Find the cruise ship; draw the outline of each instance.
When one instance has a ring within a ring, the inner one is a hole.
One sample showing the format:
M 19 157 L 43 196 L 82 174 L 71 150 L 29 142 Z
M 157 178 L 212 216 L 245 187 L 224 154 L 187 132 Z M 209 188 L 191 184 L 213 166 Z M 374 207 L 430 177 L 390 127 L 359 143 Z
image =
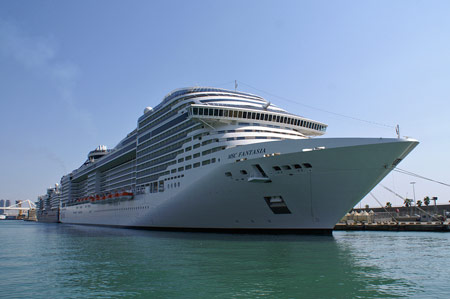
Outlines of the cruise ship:
M 51 187 L 47 189 L 47 193 L 43 195 L 38 196 L 36 204 L 36 217 L 39 222 L 59 222 L 59 212 L 61 200 L 61 189 L 59 185 L 55 183 L 55 187 Z
M 154 108 L 147 107 L 137 121 L 137 127 L 112 149 L 100 146 L 89 153 L 86 161 L 81 167 L 62 177 L 60 184 L 60 222 L 65 223 L 115 226 L 164 230 L 264 233 L 330 233 L 337 222 L 390 172 L 418 144 L 417 140 L 394 138 L 324 138 L 327 124 L 289 113 L 261 97 L 250 93 L 207 87 L 192 87 L 173 90 Z

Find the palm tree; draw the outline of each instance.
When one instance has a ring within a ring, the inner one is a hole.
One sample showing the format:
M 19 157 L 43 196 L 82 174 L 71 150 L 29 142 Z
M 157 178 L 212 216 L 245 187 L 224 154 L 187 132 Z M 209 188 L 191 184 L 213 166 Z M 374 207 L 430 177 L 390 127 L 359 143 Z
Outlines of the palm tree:
M 404 203 L 405 207 L 410 207 L 411 205 L 412 200 L 407 198 L 405 198 Z
M 386 202 L 386 206 L 384 207 L 389 208 L 393 207 L 391 206 L 393 205 L 389 202 Z
M 419 200 L 416 202 L 417 206 L 421 207 L 422 206 L 422 202 L 423 201 Z
M 431 200 L 427 195 L 424 199 L 424 203 L 426 206 L 430 206 L 429 205 L 431 201 Z

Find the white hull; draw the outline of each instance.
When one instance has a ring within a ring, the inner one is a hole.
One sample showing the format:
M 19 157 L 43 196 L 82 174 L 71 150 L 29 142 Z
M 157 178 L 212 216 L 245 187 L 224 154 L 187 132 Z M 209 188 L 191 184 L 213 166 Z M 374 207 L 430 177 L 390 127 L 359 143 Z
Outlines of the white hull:
M 217 153 L 217 163 L 191 170 L 185 176 L 165 182 L 165 191 L 161 193 L 149 193 L 137 195 L 133 200 L 101 204 L 84 204 L 62 208 L 60 218 L 61 222 L 66 223 L 186 230 L 243 230 L 284 231 L 319 230 L 330 231 L 343 215 L 355 205 L 392 170 L 394 161 L 404 158 L 417 144 L 415 140 L 367 138 L 318 138 L 310 139 L 277 141 L 246 145 L 228 149 Z M 267 202 L 268 197 L 281 197 L 290 213 L 275 214 Z M 262 168 L 266 177 L 262 178 L 261 173 L 252 166 L 257 164 Z M 275 170 L 273 166 L 287 166 L 292 169 Z M 293 168 L 294 164 L 303 166 L 297 169 Z M 247 160 L 238 162 L 236 160 L 243 157 Z M 268 157 L 262 157 L 272 153 L 278 154 Z M 247 174 L 242 174 L 240 170 L 246 170 Z M 224 174 L 228 172 L 232 173 L 231 177 Z M 311 167 L 304 167 L 305 163 Z

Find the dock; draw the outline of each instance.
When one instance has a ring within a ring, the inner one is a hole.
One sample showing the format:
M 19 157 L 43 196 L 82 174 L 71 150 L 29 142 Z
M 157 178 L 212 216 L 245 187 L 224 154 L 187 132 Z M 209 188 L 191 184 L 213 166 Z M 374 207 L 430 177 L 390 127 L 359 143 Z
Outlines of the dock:
M 442 222 L 438 221 L 434 222 L 423 222 L 418 221 L 414 222 L 387 222 L 365 223 L 358 222 L 352 223 L 337 223 L 333 230 L 340 231 L 400 231 L 424 231 L 431 232 L 429 231 L 440 232 L 450 232 L 450 221 Z

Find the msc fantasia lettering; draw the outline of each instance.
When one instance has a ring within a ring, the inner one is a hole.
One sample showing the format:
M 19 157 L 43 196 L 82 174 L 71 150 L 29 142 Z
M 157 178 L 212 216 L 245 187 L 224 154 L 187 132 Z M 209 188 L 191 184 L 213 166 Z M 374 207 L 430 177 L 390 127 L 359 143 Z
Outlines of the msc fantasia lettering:
M 248 156 L 258 154 L 262 154 L 266 152 L 266 149 L 264 148 L 261 148 L 257 149 L 252 149 L 240 152 L 229 154 L 228 159 L 245 157 Z

